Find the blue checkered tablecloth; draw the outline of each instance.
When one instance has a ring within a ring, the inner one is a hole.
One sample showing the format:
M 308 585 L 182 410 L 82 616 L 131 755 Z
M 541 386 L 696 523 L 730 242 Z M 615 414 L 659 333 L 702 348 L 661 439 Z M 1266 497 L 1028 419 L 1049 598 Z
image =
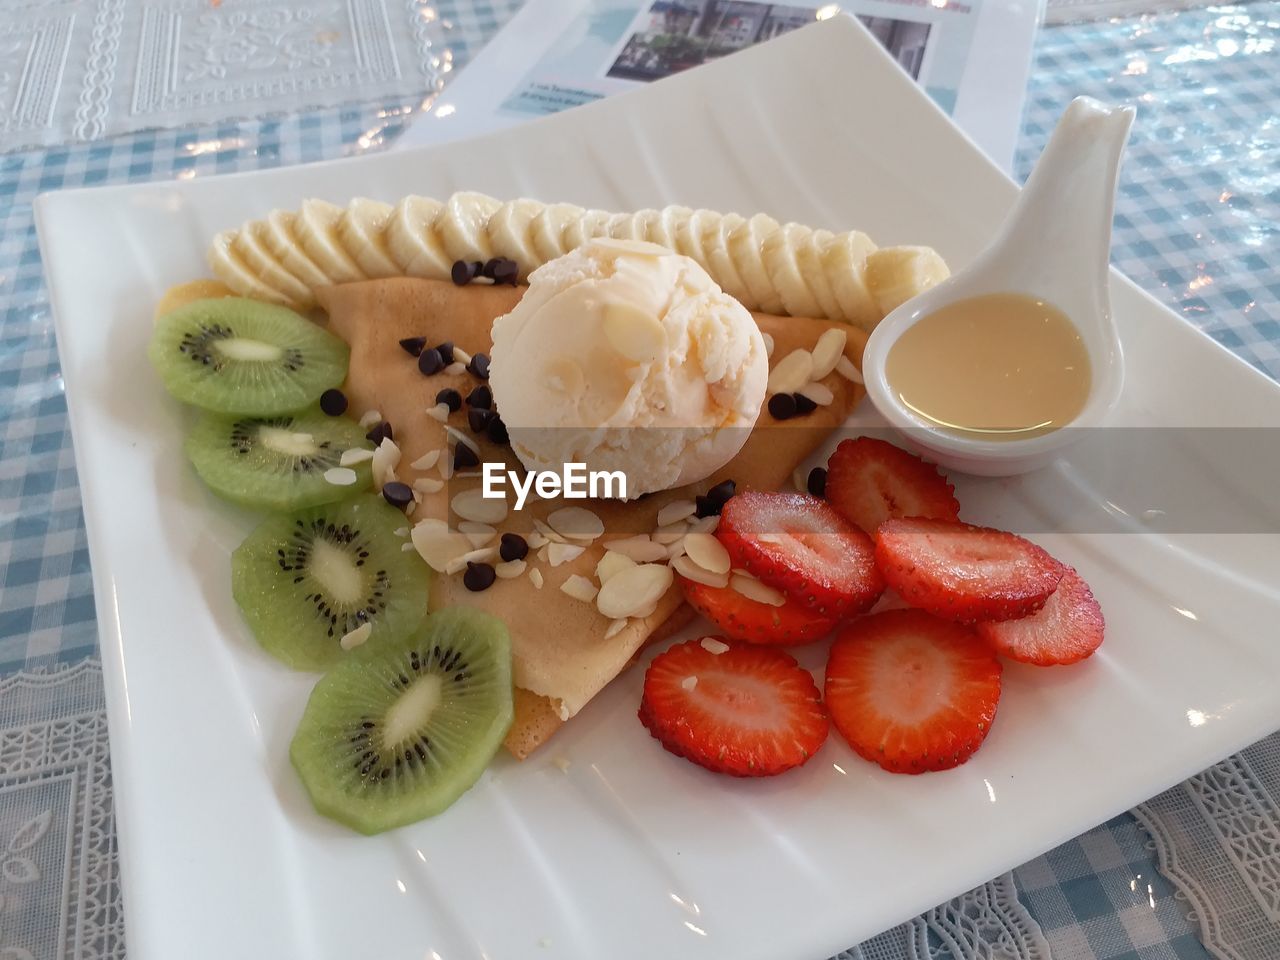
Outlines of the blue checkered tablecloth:
M 1114 257 L 1120 268 L 1214 338 L 1274 377 L 1280 378 L 1280 255 L 1274 244 L 1280 216 L 1280 177 L 1274 104 L 1280 103 L 1280 2 L 1268 2 L 1136 19 L 1045 29 L 1038 44 L 1018 170 L 1025 175 L 1062 107 L 1076 93 L 1140 105 L 1115 222 Z M 401 129 L 416 105 L 404 103 L 325 110 L 311 115 L 129 136 L 104 143 L 0 155 L 0 676 L 40 664 L 77 662 L 96 653 L 96 637 L 89 562 L 53 330 L 33 228 L 31 202 L 37 193 L 62 187 L 168 179 L 279 166 L 377 149 Z M 1056 960 L 1203 960 L 1208 956 L 1132 817 L 1126 814 L 1015 871 L 1020 895 L 1045 932 Z M 440 7 L 454 22 L 455 63 L 462 63 L 512 12 L 513 0 Z

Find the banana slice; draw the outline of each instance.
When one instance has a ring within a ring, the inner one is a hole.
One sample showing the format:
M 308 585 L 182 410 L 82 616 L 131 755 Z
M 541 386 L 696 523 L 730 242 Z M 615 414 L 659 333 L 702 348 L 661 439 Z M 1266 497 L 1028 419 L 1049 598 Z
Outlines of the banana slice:
M 337 226 L 343 215 L 343 209 L 324 200 L 311 199 L 303 202 L 300 212 L 293 225 L 293 232 L 298 242 L 306 253 L 326 275 L 330 284 L 338 284 L 366 279 L 365 274 L 342 246 L 341 239 L 337 234 Z
M 253 271 L 240 259 L 231 247 L 236 231 L 224 231 L 215 236 L 208 254 L 208 262 L 215 276 L 238 294 L 242 296 L 288 306 L 294 305 L 278 291 L 262 282 Z
M 304 251 L 297 239 L 294 227 L 298 215 L 290 211 L 273 210 L 264 221 L 257 221 L 250 225 L 261 244 L 287 270 L 304 283 L 313 291 L 322 286 L 330 285 L 331 281 L 327 275 Z
M 655 212 L 656 216 L 646 222 L 646 237 L 648 241 L 678 252 L 678 234 L 680 226 L 694 212 L 688 208 L 672 205 Z
M 474 261 L 486 261 L 494 256 L 487 232 L 488 220 L 501 205 L 500 201 L 483 194 L 472 192 L 462 192 L 451 195 L 440 211 L 435 222 L 435 229 L 451 262 L 459 260 Z
M 385 230 L 393 210 L 391 205 L 366 198 L 355 198 L 349 204 L 338 224 L 338 235 L 346 250 L 370 279 L 400 276 L 400 270 L 390 253 L 385 238 Z
M 615 215 L 607 211 L 592 209 L 586 211 L 578 221 L 569 225 L 564 232 L 563 238 L 565 246 L 569 249 L 574 249 L 597 237 L 609 236 L 608 225 Z
M 939 254 L 931 248 L 918 246 L 899 246 L 880 249 L 869 255 L 866 262 L 866 282 L 875 300 L 881 318 L 908 300 L 950 276 L 948 267 Z
M 740 301 L 749 309 L 758 309 L 758 302 L 738 270 L 730 251 L 730 239 L 735 231 L 746 225 L 747 221 L 738 214 L 730 213 L 715 219 L 707 218 L 703 238 L 704 250 L 708 259 L 709 271 L 724 291 Z
M 822 308 L 808 286 L 797 261 L 798 247 L 811 241 L 813 230 L 800 224 L 789 222 L 766 236 L 761 247 L 761 254 L 768 276 L 779 296 L 785 309 L 791 316 L 810 317 L 820 317 Z
M 393 210 L 386 229 L 386 237 L 390 254 L 405 276 L 429 279 L 449 279 L 452 262 L 435 230 L 435 222 L 443 206 L 440 202 L 430 198 L 410 195 L 399 202 Z
M 581 218 L 587 212 L 582 208 L 571 204 L 559 203 L 544 206 L 530 224 L 530 236 L 535 256 L 528 266 L 530 270 L 541 264 L 566 254 L 573 248 L 566 243 L 566 234 L 569 226 Z
M 276 290 L 284 301 L 301 306 L 310 307 L 315 301 L 308 286 L 286 270 L 258 239 L 254 222 L 247 222 L 235 233 L 230 241 L 230 248 L 237 258 L 265 284 Z
M 543 209 L 539 202 L 526 199 L 520 199 L 500 205 L 489 219 L 486 230 L 493 254 L 513 260 L 518 266 L 520 279 L 524 280 L 535 266 L 538 258 L 532 242 L 531 222 Z
M 719 215 L 713 211 L 699 209 L 692 210 L 675 224 L 674 249 L 678 252 L 693 259 L 706 270 L 712 272 L 704 244 L 704 239 L 709 221 L 714 229 L 718 227 Z
M 755 304 L 749 308 L 768 313 L 779 314 L 783 312 L 783 304 L 779 293 L 771 280 L 762 256 L 764 242 L 773 234 L 781 229 L 777 221 L 764 214 L 757 214 L 733 230 L 728 236 L 728 254 Z
M 822 255 L 822 272 L 839 304 L 839 311 L 842 319 L 869 332 L 882 317 L 866 283 L 865 272 L 867 255 L 875 251 L 875 246 L 866 235 L 856 230 L 835 235 L 827 244 Z
M 641 219 L 648 211 L 641 210 L 635 213 L 620 213 L 612 215 L 605 226 L 606 235 L 614 239 L 627 240 L 645 240 L 643 221 Z
M 821 313 L 814 315 L 839 320 L 844 319 L 837 299 L 823 269 L 823 255 L 827 246 L 835 240 L 835 235 L 830 231 L 818 229 L 812 231 L 806 241 L 798 244 L 796 248 L 796 261 L 800 274 L 817 303 Z

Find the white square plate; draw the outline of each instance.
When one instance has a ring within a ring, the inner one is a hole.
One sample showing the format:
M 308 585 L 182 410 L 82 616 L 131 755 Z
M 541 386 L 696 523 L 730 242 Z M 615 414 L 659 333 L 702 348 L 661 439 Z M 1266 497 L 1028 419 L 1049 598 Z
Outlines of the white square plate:
M 913 778 L 887 775 L 853 756 L 836 735 L 806 768 L 766 783 L 715 777 L 664 753 L 635 719 L 641 671 L 626 673 L 528 763 L 500 758 L 477 786 L 445 816 L 376 838 L 359 837 L 315 815 L 287 763 L 287 745 L 313 679 L 284 669 L 257 648 L 238 616 L 229 592 L 228 557 L 253 520 L 206 494 L 180 453 L 187 414 L 166 397 L 144 358 L 152 306 L 167 285 L 205 273 L 203 253 L 214 232 L 314 195 L 335 201 L 470 189 L 626 210 L 675 203 L 769 214 L 822 227 L 866 229 L 882 243 L 931 243 L 960 266 L 992 235 L 1016 188 L 969 144 L 854 23 L 837 18 L 641 91 L 476 141 L 341 162 L 203 180 L 60 193 L 40 198 L 38 225 L 53 297 L 89 534 L 108 693 L 130 956 L 136 960 L 246 957 L 397 960 L 546 957 L 821 958 L 973 886 L 1130 806 L 1280 726 L 1277 536 L 1132 532 L 1143 510 L 1162 506 L 1154 472 L 1090 461 L 1088 441 L 1055 467 L 1016 481 L 966 481 L 958 491 L 970 520 L 1042 531 L 1068 519 L 1091 534 L 1043 533 L 1037 539 L 1091 581 L 1109 619 L 1109 639 L 1097 656 L 1076 668 L 1009 668 L 999 717 L 983 751 L 959 770 Z M 1113 292 L 1130 375 L 1118 421 L 1140 427 L 1280 424 L 1280 390 L 1118 277 Z M 1189 456 L 1187 471 L 1222 469 L 1223 499 L 1246 470 Z

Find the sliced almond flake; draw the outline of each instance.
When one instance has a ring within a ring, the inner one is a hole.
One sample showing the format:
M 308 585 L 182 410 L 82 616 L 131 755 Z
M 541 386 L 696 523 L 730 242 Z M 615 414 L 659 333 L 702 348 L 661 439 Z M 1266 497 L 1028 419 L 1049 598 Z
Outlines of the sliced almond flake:
M 435 466 L 442 479 L 447 481 L 452 478 L 453 474 L 452 457 L 447 455 L 442 457 Z
M 431 407 L 426 410 L 427 415 L 442 423 L 447 422 L 450 412 L 448 404 L 441 402 Z
M 454 496 L 451 501 L 451 508 L 459 518 L 480 523 L 493 524 L 501 523 L 508 515 L 508 507 L 505 499 L 484 497 L 482 488 L 474 488 L 462 492 Z
M 424 471 L 428 470 L 435 466 L 440 459 L 442 451 L 439 448 L 428 452 L 411 463 L 410 467 L 417 470 Z
M 456 362 L 463 364 L 464 368 L 472 359 L 472 355 L 466 351 L 460 348 L 455 346 L 453 351 L 453 355 Z
M 670 567 L 664 564 L 648 563 L 638 565 L 619 572 L 603 585 L 596 599 L 598 609 L 604 616 L 614 619 L 645 615 L 644 611 L 651 611 L 673 583 L 674 575 Z
M 727 587 L 730 579 L 728 573 L 714 573 L 704 569 L 687 556 L 682 555 L 673 559 L 672 568 L 682 576 L 692 581 L 714 587 Z
M 591 603 L 594 599 L 598 592 L 598 588 L 587 578 L 575 574 L 567 578 L 559 587 L 562 592 L 585 603 Z
M 482 549 L 471 550 L 454 559 L 446 568 L 445 573 L 451 575 L 459 573 L 466 569 L 468 563 L 485 563 L 490 562 L 498 556 L 498 551 L 496 547 L 490 547 Z
M 548 552 L 547 557 L 548 561 L 552 567 L 557 567 L 580 556 L 586 548 L 580 545 L 551 542 L 547 548 Z
M 695 689 L 697 684 L 697 677 L 692 675 L 691 675 L 684 678 L 680 683 L 681 688 L 687 691 L 691 691 Z
M 644 620 L 651 616 L 656 610 L 657 603 L 655 601 L 649 604 L 635 612 L 632 617 L 636 619 Z
M 812 379 L 813 359 L 811 352 L 802 348 L 798 348 L 779 361 L 770 373 L 767 384 L 767 391 L 770 395 L 780 393 L 793 393 Z
M 402 552 L 411 552 L 417 549 L 411 541 L 406 543 L 402 544 L 401 548 Z
M 693 515 L 697 507 L 694 500 L 682 499 L 673 501 L 663 506 L 659 511 L 656 518 L 656 523 L 659 528 L 673 524 Z
M 444 367 L 440 372 L 447 375 L 456 376 L 463 374 L 466 370 L 466 363 L 455 360 L 456 361 Z
M 326 482 L 332 485 L 339 486 L 348 486 L 353 485 L 357 482 L 358 477 L 355 471 L 346 467 L 336 467 L 328 469 L 324 472 L 323 476 Z
M 445 521 L 435 518 L 421 520 L 412 528 L 411 535 L 413 544 L 424 561 L 437 572 L 444 572 L 452 561 L 472 549 L 471 544 L 464 535 L 449 528 Z
M 372 622 L 366 622 L 343 635 L 339 641 L 340 647 L 344 650 L 351 650 L 365 643 L 370 637 L 372 630 Z
M 595 572 L 598 580 L 603 584 L 614 575 L 627 568 L 635 565 L 635 561 L 624 554 L 607 549 L 604 555 L 597 564 Z
M 558 533 L 544 521 L 534 518 L 532 522 L 536 532 L 542 535 L 546 541 L 563 543 L 567 542 L 565 538 Z
M 395 480 L 395 470 L 401 459 L 401 452 L 397 444 L 391 438 L 384 438 L 373 452 L 372 459 L 372 468 L 373 480 L 375 489 L 380 490 L 387 483 Z
M 485 546 L 497 535 L 497 531 L 492 525 L 465 520 L 458 523 L 458 530 L 477 548 Z
M 783 606 L 787 600 L 783 594 L 750 575 L 734 572 L 729 580 L 729 587 L 748 598 L 772 606 Z
M 684 540 L 685 552 L 693 562 L 708 571 L 718 574 L 727 574 L 732 566 L 727 549 L 713 536 L 705 533 L 689 533 Z
M 638 563 L 652 562 L 666 558 L 666 545 L 657 543 L 652 540 L 647 536 L 639 535 L 628 538 L 609 541 L 604 545 L 607 551 L 619 553 Z
M 461 443 L 470 448 L 478 454 L 481 452 L 478 444 L 470 437 L 463 432 L 452 426 L 446 425 L 445 430 L 448 437 L 452 439 L 455 443 Z
M 689 529 L 689 533 L 706 533 L 711 534 L 715 532 L 718 527 L 720 519 L 719 515 L 710 515 L 693 521 Z
M 625 618 L 612 620 L 604 635 L 604 639 L 609 639 L 621 632 L 627 625 L 629 621 Z
M 537 530 L 528 534 L 525 538 L 530 548 L 536 550 L 546 545 L 549 541 L 547 537 Z M 535 526 L 538 521 L 535 520 Z
M 653 542 L 666 546 L 677 541 L 685 536 L 688 528 L 686 524 L 681 522 L 656 529 L 651 535 Z
M 567 706 L 562 700 L 557 707 L 557 714 L 562 722 L 566 722 L 570 719 L 571 715 Z
M 404 512 L 406 517 L 411 517 L 415 513 L 418 503 L 415 498 L 415 502 L 409 504 L 406 508 Z
M 767 333 L 761 333 L 764 341 L 766 354 L 767 357 L 772 357 L 775 347 L 774 337 Z
M 808 493 L 808 489 L 807 478 L 810 471 L 809 467 L 802 465 L 794 469 L 791 479 L 796 490 L 802 493 Z M 777 542 L 775 537 L 775 540 L 769 542 Z
M 837 327 L 832 327 L 825 331 L 818 339 L 812 351 L 813 363 L 813 369 L 810 375 L 813 380 L 820 380 L 830 374 L 836 367 L 844 352 L 847 341 L 847 332 Z
M 547 561 L 550 542 L 546 542 L 541 548 L 539 548 L 536 555 L 538 560 L 545 562 Z
M 374 451 L 362 448 L 354 448 L 343 451 L 340 457 L 339 463 L 341 467 L 350 467 L 366 461 L 372 460 L 374 456 Z
M 409 536 L 410 530 L 408 526 L 404 526 L 397 528 L 394 532 L 397 537 L 405 537 Z
M 444 486 L 444 481 L 432 478 L 423 477 L 414 480 L 412 484 L 412 488 L 415 492 L 425 494 L 439 492 Z
M 495 572 L 498 577 L 504 579 L 512 579 L 518 577 L 525 572 L 528 562 L 524 559 L 518 559 L 516 560 L 506 561 L 499 563 L 495 566 Z
M 372 409 L 365 412 L 360 418 L 358 422 L 359 426 L 367 429 L 381 422 L 382 418 L 380 411 Z
M 848 357 L 842 355 L 837 362 L 834 369 L 839 374 L 846 379 L 856 384 L 864 384 L 864 379 L 861 373 Z
M 812 401 L 819 406 L 830 406 L 834 401 L 834 395 L 831 389 L 821 382 L 813 381 L 801 388 L 798 392 Z
M 604 534 L 604 522 L 593 512 L 585 508 L 573 506 L 558 509 L 549 514 L 547 521 L 551 529 L 565 537 L 575 540 L 593 541 Z
M 542 589 L 544 582 L 544 577 L 540 570 L 535 567 L 529 570 L 529 578 L 535 589 Z
M 712 637 L 705 637 L 700 640 L 701 647 L 713 655 L 717 656 L 727 652 L 730 648 L 729 644 Z

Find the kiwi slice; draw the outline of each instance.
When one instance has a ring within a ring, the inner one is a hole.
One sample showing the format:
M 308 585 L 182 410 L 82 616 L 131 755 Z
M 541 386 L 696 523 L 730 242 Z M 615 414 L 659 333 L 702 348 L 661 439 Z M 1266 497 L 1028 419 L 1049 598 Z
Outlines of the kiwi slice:
M 267 416 L 299 410 L 315 402 L 324 390 L 338 386 L 345 378 L 349 353 L 343 341 L 287 308 L 242 298 L 196 299 L 160 317 L 147 351 L 167 390 L 179 400 L 223 414 Z
M 214 492 L 227 499 L 248 507 L 280 511 L 296 510 L 346 499 L 371 487 L 371 468 L 369 459 L 349 466 L 356 479 L 350 484 L 338 484 L 326 479 L 325 472 L 339 467 L 343 452 L 354 449 L 373 450 L 362 428 L 348 418 L 328 416 L 315 407 L 302 412 L 263 418 L 235 417 L 205 413 L 186 440 L 185 449 L 198 474 Z
M 365 834 L 377 833 L 432 816 L 446 809 L 477 780 L 505 737 L 513 718 L 511 659 L 508 632 L 500 620 L 469 608 L 455 607 L 433 613 L 417 633 L 396 643 L 355 652 L 318 681 L 290 747 L 291 760 L 318 811 Z
M 355 499 L 267 519 L 232 553 L 232 588 L 234 597 L 259 642 L 269 652 L 293 668 L 322 671 L 345 656 L 342 638 L 369 623 L 371 627 L 364 645 L 376 646 L 403 638 L 417 628 L 426 614 L 432 572 L 415 551 L 401 549 L 409 540 L 395 532 L 407 524 L 403 514 L 375 495 L 365 494 Z

